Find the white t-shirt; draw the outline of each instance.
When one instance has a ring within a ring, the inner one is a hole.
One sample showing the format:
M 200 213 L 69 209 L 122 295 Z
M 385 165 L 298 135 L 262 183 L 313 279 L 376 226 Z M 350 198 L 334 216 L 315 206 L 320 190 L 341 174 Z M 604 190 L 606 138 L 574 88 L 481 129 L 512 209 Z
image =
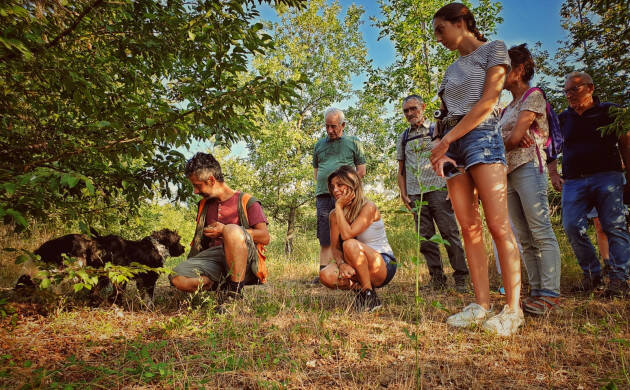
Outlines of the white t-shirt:
M 461 56 L 452 64 L 447 69 L 438 91 L 439 93 L 443 91 L 442 98 L 450 115 L 466 115 L 480 99 L 482 95 L 487 71 L 491 68 L 498 65 L 506 65 L 509 72 L 511 65 L 505 42 L 498 40 L 496 41 L 486 42 L 471 53 L 465 56 Z

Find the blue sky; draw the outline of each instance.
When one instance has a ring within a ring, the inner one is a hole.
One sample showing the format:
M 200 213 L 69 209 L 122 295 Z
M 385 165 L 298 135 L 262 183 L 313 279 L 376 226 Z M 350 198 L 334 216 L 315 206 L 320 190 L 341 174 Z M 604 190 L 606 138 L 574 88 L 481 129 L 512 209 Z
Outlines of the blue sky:
M 523 43 L 533 46 L 535 42 L 539 41 L 543 44 L 542 48 L 548 51 L 553 56 L 558 46 L 558 41 L 566 39 L 566 33 L 560 25 L 560 16 L 561 0 L 502 0 L 503 9 L 501 15 L 505 21 L 497 27 L 497 33 L 491 38 L 504 40 L 508 47 Z M 368 48 L 368 55 L 374 62 L 374 66 L 381 67 L 389 65 L 395 61 L 395 53 L 392 43 L 387 39 L 378 40 L 379 31 L 370 20 L 371 16 L 378 18 L 382 16 L 376 0 L 338 0 L 344 10 L 353 3 L 361 6 L 365 9 L 364 22 L 361 29 Z M 277 20 L 276 10 L 264 4 L 260 9 L 262 18 L 268 20 Z M 231 155 L 242 155 L 245 151 L 245 144 L 240 142 L 232 146 Z M 360 88 L 363 80 L 359 78 L 354 81 L 355 88 Z M 343 109 L 348 106 L 348 102 L 340 102 L 339 107 Z M 193 151 L 201 145 L 194 144 Z M 509 97 L 505 96 L 501 100 Z
M 503 8 L 501 15 L 504 20 L 497 30 L 497 34 L 491 38 L 504 40 L 508 47 L 526 42 L 531 46 L 538 41 L 543 42 L 543 48 L 553 54 L 558 46 L 557 40 L 565 39 L 566 35 L 560 24 L 560 16 L 561 0 L 507 0 L 501 1 Z M 369 57 L 374 60 L 374 64 L 379 67 L 389 65 L 394 61 L 395 51 L 390 41 L 386 39 L 378 40 L 379 30 L 370 23 L 369 17 L 381 17 L 380 9 L 376 0 L 353 1 L 349 0 L 339 0 L 344 9 L 353 4 L 361 5 L 365 10 L 364 23 L 361 29 L 367 44 Z M 274 9 L 264 5 L 261 10 L 261 15 L 264 19 L 277 20 Z

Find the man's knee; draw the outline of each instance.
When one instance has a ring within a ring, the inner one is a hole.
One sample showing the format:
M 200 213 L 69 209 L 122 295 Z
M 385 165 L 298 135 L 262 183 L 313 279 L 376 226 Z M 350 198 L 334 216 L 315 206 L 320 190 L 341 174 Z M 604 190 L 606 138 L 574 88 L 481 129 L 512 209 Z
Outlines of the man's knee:
M 229 224 L 224 226 L 222 235 L 225 243 L 233 244 L 244 245 L 245 241 L 245 232 L 241 226 L 233 224 Z

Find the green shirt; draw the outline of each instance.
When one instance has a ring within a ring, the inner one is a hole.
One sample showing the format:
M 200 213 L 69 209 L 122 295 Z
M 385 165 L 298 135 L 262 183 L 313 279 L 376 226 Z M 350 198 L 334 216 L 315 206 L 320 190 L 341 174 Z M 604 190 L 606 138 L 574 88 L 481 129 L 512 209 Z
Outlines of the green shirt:
M 351 136 L 343 136 L 336 140 L 332 141 L 326 136 L 318 141 L 314 147 L 313 158 L 313 167 L 318 169 L 316 185 L 316 195 L 328 194 L 327 178 L 330 174 L 343 165 L 356 166 L 362 165 L 366 162 L 362 146 L 357 137 Z

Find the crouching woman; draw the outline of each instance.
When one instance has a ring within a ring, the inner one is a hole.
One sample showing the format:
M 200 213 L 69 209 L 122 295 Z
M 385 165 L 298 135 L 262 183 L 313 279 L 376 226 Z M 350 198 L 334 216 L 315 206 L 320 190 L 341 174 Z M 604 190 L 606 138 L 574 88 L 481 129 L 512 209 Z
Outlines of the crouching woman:
M 387 240 L 383 220 L 375 204 L 364 197 L 361 180 L 354 168 L 343 165 L 328 177 L 328 189 L 336 200 L 335 208 L 330 215 L 330 223 L 331 245 L 335 261 L 320 271 L 320 281 L 326 286 L 333 289 L 351 289 L 359 291 L 352 305 L 359 311 L 372 311 L 380 307 L 381 303 L 374 290 L 388 284 L 395 275 L 397 267 L 393 252 Z

